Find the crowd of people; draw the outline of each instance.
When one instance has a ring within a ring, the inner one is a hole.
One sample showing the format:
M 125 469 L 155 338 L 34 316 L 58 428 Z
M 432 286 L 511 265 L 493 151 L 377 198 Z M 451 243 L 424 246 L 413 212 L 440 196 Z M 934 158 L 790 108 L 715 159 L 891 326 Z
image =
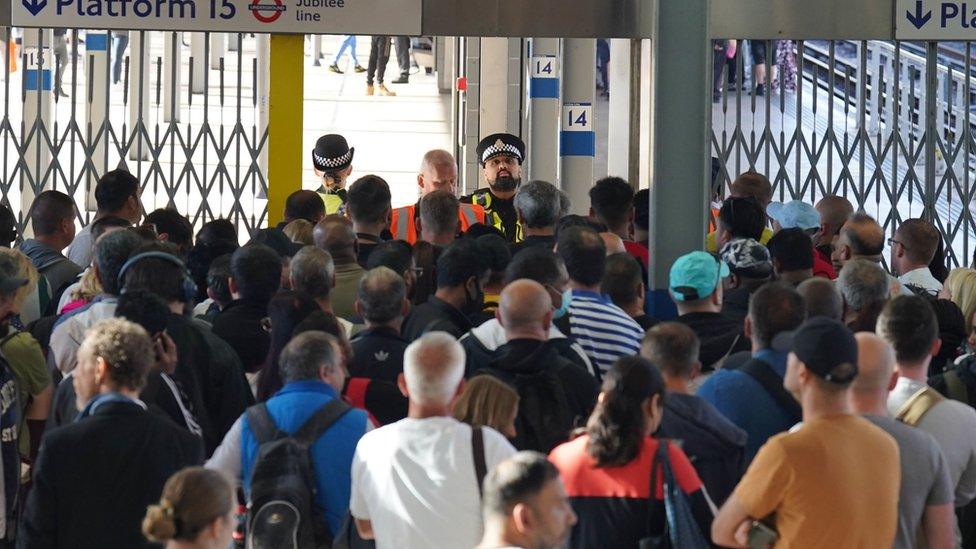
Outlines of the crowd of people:
M 955 547 L 976 545 L 976 335 L 976 269 L 945 269 L 940 233 L 925 219 L 904 220 L 887 240 L 882 226 L 841 197 L 825 196 L 815 204 L 772 201 L 773 187 L 760 173 L 741 174 L 714 210 L 709 240 L 671 264 L 668 289 L 678 316 L 666 319 L 648 315 L 649 194 L 616 177 L 601 179 L 589 190 L 588 216 L 572 215 L 568 196 L 548 181 L 521 181 L 525 146 L 516 136 L 496 133 L 477 146 L 487 188 L 458 199 L 456 160 L 446 151 L 429 151 L 420 162 L 417 203 L 393 209 L 388 182 L 368 174 L 347 185 L 354 150 L 336 134 L 320 138 L 311 156 L 324 188 L 297 191 L 287 198 L 281 224 L 255 232 L 243 246 L 228 220 L 209 221 L 195 235 L 189 219 L 171 209 L 142 213 L 137 179 L 123 170 L 109 171 L 97 182 L 95 220 L 76 234 L 74 202 L 53 189 L 37 195 L 30 212 L 32 237 L 18 241 L 12 214 L 0 211 L 0 403 L 0 546 L 7 547 L 264 547 L 698 547 Z

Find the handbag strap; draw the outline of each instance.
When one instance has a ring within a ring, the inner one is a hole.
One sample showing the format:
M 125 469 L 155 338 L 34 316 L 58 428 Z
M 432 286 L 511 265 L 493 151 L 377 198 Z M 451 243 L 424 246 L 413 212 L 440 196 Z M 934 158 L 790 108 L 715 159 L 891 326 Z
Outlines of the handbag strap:
M 474 460 L 474 464 L 479 496 L 483 498 L 483 484 L 487 473 L 487 469 L 485 455 L 484 438 L 482 426 L 472 427 L 472 447 Z
M 802 409 L 795 397 L 786 390 L 783 385 L 783 380 L 766 362 L 756 359 L 751 359 L 737 369 L 750 376 L 763 387 L 766 392 L 770 395 L 783 411 L 789 415 L 795 423 L 802 420 Z

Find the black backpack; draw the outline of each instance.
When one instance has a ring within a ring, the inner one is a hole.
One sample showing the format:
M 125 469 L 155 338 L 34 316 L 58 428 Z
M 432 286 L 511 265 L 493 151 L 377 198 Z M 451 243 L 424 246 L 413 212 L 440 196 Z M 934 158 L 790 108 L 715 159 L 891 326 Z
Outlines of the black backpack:
M 491 375 L 504 381 L 517 390 L 520 398 L 518 415 L 515 423 L 517 435 L 513 443 L 518 450 L 534 450 L 547 454 L 556 446 L 566 441 L 574 427 L 574 415 L 571 410 L 564 386 L 552 368 L 547 368 L 540 372 L 528 374 L 515 374 L 494 368 L 488 368 L 477 372 Z
M 251 430 L 260 446 L 252 472 L 246 524 L 247 547 L 251 549 L 308 548 L 323 548 L 332 546 L 332 540 L 322 514 L 315 509 L 315 478 L 309 448 L 326 430 L 353 407 L 337 397 L 318 410 L 292 435 L 277 429 L 264 403 L 249 407 L 246 413 Z

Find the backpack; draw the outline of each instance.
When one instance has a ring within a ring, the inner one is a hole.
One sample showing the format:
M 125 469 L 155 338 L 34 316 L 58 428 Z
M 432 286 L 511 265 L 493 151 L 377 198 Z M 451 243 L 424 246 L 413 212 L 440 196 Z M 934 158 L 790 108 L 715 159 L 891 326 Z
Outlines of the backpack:
M 291 436 L 277 428 L 264 403 L 249 407 L 246 412 L 249 425 L 259 445 L 258 455 L 251 474 L 250 495 L 247 507 L 246 532 L 247 547 L 251 549 L 292 548 L 297 549 L 330 547 L 332 543 L 331 535 L 322 515 L 315 507 L 315 478 L 309 448 L 325 431 L 353 407 L 339 398 L 335 398 L 318 410 Z
M 574 415 L 571 410 L 564 386 L 552 367 L 539 372 L 528 374 L 514 374 L 493 368 L 488 368 L 477 372 L 491 375 L 504 381 L 517 390 L 520 398 L 516 426 L 517 435 L 513 445 L 520 450 L 534 450 L 547 454 L 556 446 L 567 440 L 574 426 Z

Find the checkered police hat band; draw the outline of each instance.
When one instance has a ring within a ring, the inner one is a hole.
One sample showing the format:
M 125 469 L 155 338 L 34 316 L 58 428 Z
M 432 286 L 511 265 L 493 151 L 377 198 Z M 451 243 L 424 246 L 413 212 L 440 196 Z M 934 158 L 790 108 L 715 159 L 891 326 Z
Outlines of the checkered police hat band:
M 329 158 L 321 156 L 313 152 L 313 159 L 317 165 L 329 168 L 334 168 L 348 164 L 351 160 L 353 153 L 351 149 L 341 156 L 336 158 Z
M 514 145 L 501 143 L 496 143 L 486 148 L 482 155 L 482 163 L 486 163 L 489 159 L 502 154 L 512 155 L 521 161 L 521 154 L 518 148 Z

